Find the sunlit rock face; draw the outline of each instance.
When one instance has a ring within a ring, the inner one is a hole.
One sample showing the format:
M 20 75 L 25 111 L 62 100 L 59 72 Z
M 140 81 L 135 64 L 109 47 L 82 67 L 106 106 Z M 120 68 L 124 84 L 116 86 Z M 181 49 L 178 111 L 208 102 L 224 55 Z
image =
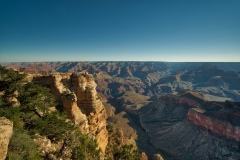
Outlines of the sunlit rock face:
M 7 154 L 9 141 L 13 133 L 13 122 L 9 120 L 4 117 L 0 117 L 0 160 L 4 160 L 6 158 Z
M 45 138 L 47 137 L 39 136 L 35 139 L 34 140 L 38 146 L 38 150 L 42 151 L 41 154 L 41 156 L 49 157 L 50 158 L 51 156 L 51 159 L 56 159 L 58 158 L 51 153 L 58 152 L 60 152 L 58 151 L 63 150 L 67 148 L 64 148 L 64 142 L 62 141 L 56 143 L 52 142 L 50 141 L 52 140 Z M 70 159 L 68 155 L 67 157 Z M 64 155 L 61 156 L 64 157 Z
M 61 97 L 64 108 L 67 114 L 69 119 L 73 121 L 74 124 L 79 126 L 80 130 L 84 133 L 88 133 L 89 131 L 89 127 L 87 119 L 87 116 L 84 114 L 82 112 L 78 106 L 77 103 L 77 99 L 75 93 L 72 92 L 68 94 L 63 94 Z
M 96 91 L 96 86 L 97 86 L 93 79 L 92 75 L 85 73 L 86 74 L 77 73 L 79 74 L 74 73 L 76 74 L 72 74 L 71 78 L 72 84 L 72 89 L 75 93 L 77 97 L 78 103 L 79 106 L 83 106 L 82 107 L 88 116 L 91 113 L 97 112 L 98 114 L 102 109 L 102 103 L 100 100 Z
M 97 140 L 100 149 L 104 152 L 107 145 L 108 139 L 108 133 L 106 129 L 106 117 L 107 119 L 106 111 L 102 103 L 97 94 L 96 89 L 97 86 L 94 80 L 92 75 L 85 72 L 86 73 L 74 73 L 54 74 L 43 76 L 34 76 L 32 82 L 44 85 L 50 88 L 58 102 L 63 105 L 64 109 L 67 113 L 69 118 L 75 125 L 79 126 L 79 128 L 83 133 L 87 133 Z

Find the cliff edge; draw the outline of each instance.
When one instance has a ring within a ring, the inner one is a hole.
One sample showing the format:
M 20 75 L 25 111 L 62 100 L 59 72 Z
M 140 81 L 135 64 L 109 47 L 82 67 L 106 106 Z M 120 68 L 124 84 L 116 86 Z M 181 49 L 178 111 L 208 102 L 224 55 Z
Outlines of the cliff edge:
M 45 76 L 39 75 L 30 75 L 30 79 L 34 83 L 44 85 L 50 88 L 59 104 L 63 106 L 64 109 L 67 113 L 69 119 L 77 126 L 78 126 L 82 133 L 86 133 L 90 135 L 94 139 L 96 139 L 99 147 L 104 154 L 108 141 L 108 133 L 106 129 L 106 120 L 107 116 L 106 111 L 96 91 L 96 84 L 92 75 L 87 73 L 79 72 L 81 73 L 70 73 L 43 75 Z

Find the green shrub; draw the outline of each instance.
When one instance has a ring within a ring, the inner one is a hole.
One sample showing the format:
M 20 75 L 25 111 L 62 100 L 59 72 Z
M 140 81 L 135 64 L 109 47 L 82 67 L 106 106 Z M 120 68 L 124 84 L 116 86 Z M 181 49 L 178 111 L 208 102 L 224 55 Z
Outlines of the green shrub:
M 107 125 L 107 129 L 109 134 L 108 143 L 106 150 L 106 159 L 123 160 L 139 160 L 141 159 L 141 155 L 140 155 L 138 150 L 133 148 L 133 145 L 124 144 L 122 141 L 122 134 L 121 134 L 119 129 L 111 125 Z
M 23 81 L 26 76 L 26 74 L 19 74 L 18 72 L 11 69 L 7 69 L 1 66 L 0 67 L 0 91 L 4 91 L 3 90 L 8 94 L 9 93 L 15 92 L 13 91 L 18 90 L 21 85 L 20 85 Z
M 60 114 L 57 112 L 47 113 L 44 117 L 40 118 L 37 118 L 33 120 L 31 128 L 29 128 L 30 132 L 34 134 L 38 133 L 39 134 L 48 138 L 53 141 L 57 141 L 62 139 L 64 138 L 63 134 L 67 131 L 71 131 L 73 130 L 73 126 L 71 122 L 66 121 L 66 119 L 62 118 Z
M 19 129 L 23 129 L 24 127 L 24 123 L 20 117 L 22 113 L 19 111 L 22 110 L 18 107 L 11 107 L 7 108 L 0 108 L 0 117 L 5 117 L 13 122 L 14 126 L 14 128 Z
M 114 159 L 119 160 L 123 160 L 121 159 L 128 160 L 140 160 L 141 158 L 139 152 L 138 154 L 138 150 L 133 149 L 133 145 L 129 145 L 125 144 L 123 145 L 119 148 L 116 148 L 116 150 L 114 154 Z
M 36 143 L 31 138 L 27 133 L 22 130 L 14 129 L 14 131 L 10 141 L 9 144 L 7 156 L 6 160 L 40 160 L 41 158 L 39 152 L 38 152 Z
M 35 84 L 31 83 L 26 83 L 21 89 L 19 94 L 19 98 L 21 105 L 22 110 L 27 111 L 35 111 L 37 110 L 43 113 L 44 115 L 48 110 L 48 108 L 56 105 L 54 97 L 49 88 Z
M 70 137 L 69 141 L 71 145 L 72 150 L 73 148 L 72 156 L 71 158 L 75 160 L 96 160 L 100 159 L 100 150 L 97 149 L 98 146 L 96 141 L 90 138 L 88 135 L 82 134 L 78 131 L 76 129 L 76 132 Z

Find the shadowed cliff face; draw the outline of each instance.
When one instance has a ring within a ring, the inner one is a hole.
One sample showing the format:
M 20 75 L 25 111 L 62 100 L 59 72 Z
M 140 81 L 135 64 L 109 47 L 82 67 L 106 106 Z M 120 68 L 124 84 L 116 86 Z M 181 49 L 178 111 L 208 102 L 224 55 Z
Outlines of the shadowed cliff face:
M 188 92 L 179 96 L 167 95 L 159 97 L 156 101 L 144 107 L 139 110 L 139 115 L 141 126 L 146 132 L 148 136 L 150 144 L 158 151 L 164 153 L 166 159 L 174 159 L 172 158 L 181 159 L 238 159 L 240 155 L 239 148 L 239 125 L 240 115 L 235 112 L 234 120 L 231 118 L 234 110 L 240 112 L 240 104 L 231 102 L 232 107 L 228 106 L 228 102 L 224 103 L 208 102 L 198 97 L 194 97 L 194 94 Z
M 33 75 L 32 80 L 35 83 L 39 84 L 44 85 L 50 88 L 59 104 L 62 104 L 69 117 L 82 132 L 90 135 L 93 137 L 95 137 L 101 150 L 102 150 L 104 154 L 107 144 L 108 140 L 108 133 L 106 129 L 106 119 L 107 117 L 105 109 L 97 94 L 96 89 L 96 84 L 94 81 L 93 76 L 87 73 L 75 73 L 71 74 L 67 73 L 65 74 L 55 74 L 43 76 L 39 75 Z

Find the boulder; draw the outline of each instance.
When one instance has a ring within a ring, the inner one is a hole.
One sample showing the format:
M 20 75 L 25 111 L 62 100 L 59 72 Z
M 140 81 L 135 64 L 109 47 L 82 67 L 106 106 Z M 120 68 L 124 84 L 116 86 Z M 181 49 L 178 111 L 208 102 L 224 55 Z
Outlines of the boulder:
M 11 137 L 13 133 L 13 122 L 9 120 L 4 117 L 0 117 L 0 160 L 4 160 L 6 158 L 8 149 L 8 145 Z
M 160 154 L 154 154 L 152 160 L 164 160 Z

